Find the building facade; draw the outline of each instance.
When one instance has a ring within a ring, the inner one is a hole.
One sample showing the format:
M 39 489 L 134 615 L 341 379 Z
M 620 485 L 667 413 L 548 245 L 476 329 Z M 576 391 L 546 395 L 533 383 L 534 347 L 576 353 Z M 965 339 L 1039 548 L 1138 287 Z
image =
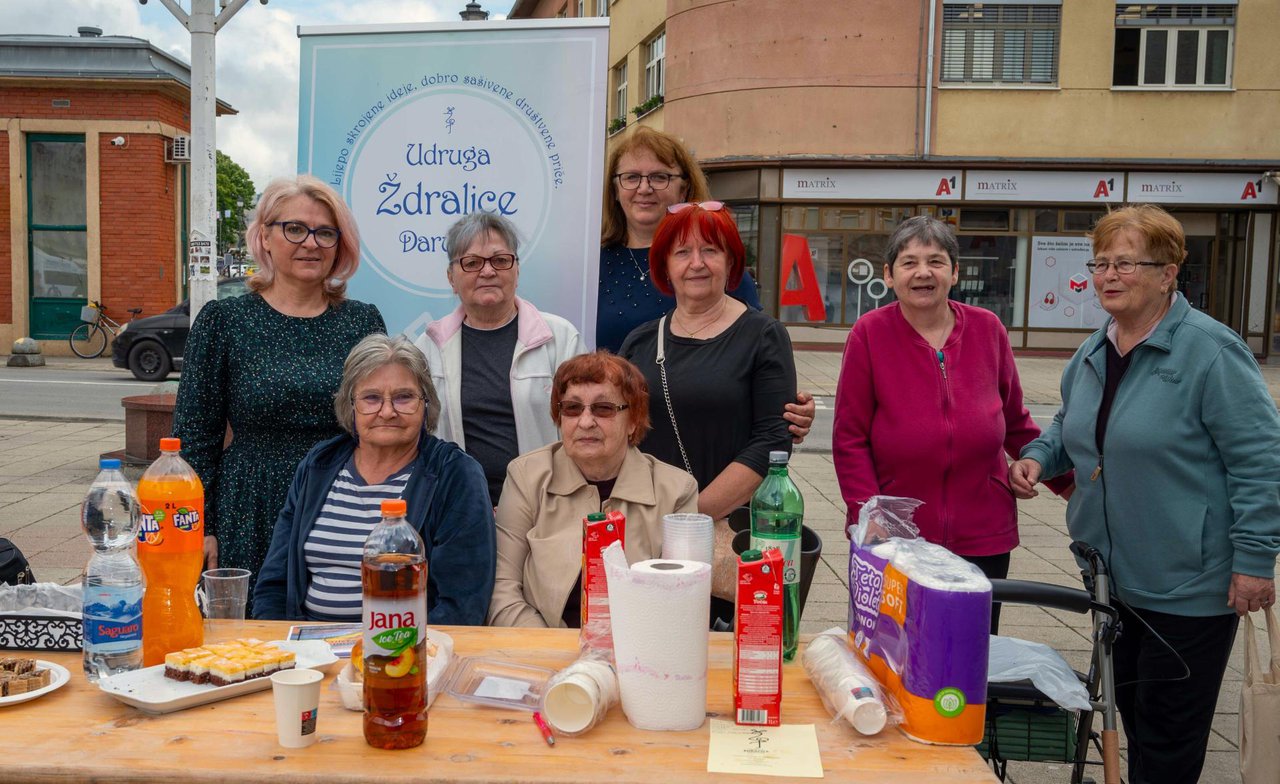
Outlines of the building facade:
M 1280 28 L 1280 7 L 1267 0 L 1133 4 L 1099 0 L 960 1 L 830 0 L 798 4 L 777 0 L 611 0 L 611 116 L 618 139 L 622 104 L 638 104 L 636 68 L 650 68 L 645 44 L 662 36 L 663 107 L 628 123 L 652 124 L 685 140 L 709 174 L 713 195 L 732 204 L 749 244 L 765 302 L 801 342 L 838 342 L 860 314 L 893 300 L 882 279 L 883 242 L 904 217 L 927 212 L 954 224 L 961 242 L 959 299 L 993 310 L 1008 327 L 1015 348 L 1072 349 L 1103 319 L 1082 264 L 1091 256 L 1085 233 L 1106 209 L 1130 201 L 1161 202 L 1185 224 L 1190 254 L 1179 281 L 1191 304 L 1238 330 L 1259 356 L 1280 351 L 1276 173 L 1280 163 L 1280 62 L 1271 55 L 1270 34 Z M 517 2 L 512 16 L 575 15 L 577 2 Z
M 170 309 L 183 295 L 187 221 L 187 175 L 181 143 L 175 157 L 174 140 L 189 135 L 189 67 L 143 40 L 106 35 L 88 26 L 77 36 L 0 35 L 0 346 L 24 336 L 37 338 L 48 354 L 70 353 L 66 338 L 79 321 L 80 310 L 89 300 L 102 301 L 111 316 L 123 321 L 129 308 L 141 308 L 144 316 Z M 219 113 L 235 112 L 229 105 L 219 103 Z

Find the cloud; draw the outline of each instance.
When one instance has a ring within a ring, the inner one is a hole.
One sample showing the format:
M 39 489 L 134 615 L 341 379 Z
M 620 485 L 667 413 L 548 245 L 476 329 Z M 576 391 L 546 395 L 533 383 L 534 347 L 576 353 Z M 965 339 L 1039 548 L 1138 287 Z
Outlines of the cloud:
M 271 0 L 267 7 L 250 1 L 216 35 L 218 97 L 236 108 L 239 114 L 221 117 L 216 123 L 217 147 L 247 169 L 259 191 L 273 178 L 296 173 L 299 60 L 298 26 L 416 23 L 455 21 L 467 0 Z M 41 2 L 17 2 L 6 0 L 0 4 L 0 29 L 12 34 L 75 35 L 77 26 L 100 26 L 106 35 L 126 35 L 145 39 L 189 64 L 191 43 L 188 33 L 158 0 L 152 0 L 144 7 L 131 0 L 45 0 Z M 510 8 L 513 0 L 492 0 L 481 4 L 498 19 Z

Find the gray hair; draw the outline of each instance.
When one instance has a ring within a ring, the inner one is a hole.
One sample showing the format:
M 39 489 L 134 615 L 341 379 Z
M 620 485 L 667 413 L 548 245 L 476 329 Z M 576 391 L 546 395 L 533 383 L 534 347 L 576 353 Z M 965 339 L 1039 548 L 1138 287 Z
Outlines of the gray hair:
M 953 266 L 958 265 L 959 247 L 954 230 L 949 224 L 928 215 L 919 215 L 903 221 L 890 237 L 886 245 L 885 256 L 886 261 L 891 269 L 900 252 L 913 241 L 926 245 L 935 245 L 946 253 Z
M 446 234 L 446 241 L 450 262 L 456 262 L 476 240 L 486 237 L 490 232 L 496 233 L 518 258 L 519 238 L 515 225 L 508 219 L 498 213 L 479 211 L 466 215 L 451 225 Z
M 424 426 L 427 432 L 434 433 L 440 413 L 439 398 L 432 382 L 430 373 L 424 354 L 403 334 L 392 337 L 379 333 L 366 336 L 353 347 L 344 362 L 342 379 L 334 400 L 335 414 L 340 425 L 348 434 L 356 435 L 355 425 L 354 397 L 357 386 L 376 371 L 388 365 L 399 364 L 410 371 L 426 403 Z

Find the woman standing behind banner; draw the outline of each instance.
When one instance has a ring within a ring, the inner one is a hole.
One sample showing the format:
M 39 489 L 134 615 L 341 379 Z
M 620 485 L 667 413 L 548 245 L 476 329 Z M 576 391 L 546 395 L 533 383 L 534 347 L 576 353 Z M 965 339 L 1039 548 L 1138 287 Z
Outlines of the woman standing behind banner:
M 674 137 L 646 126 L 635 127 L 608 155 L 604 193 L 596 336 L 596 346 L 617 353 L 630 332 L 640 325 L 655 320 L 676 306 L 675 299 L 649 279 L 649 252 L 657 227 L 671 205 L 684 202 L 702 202 L 711 199 L 705 177 L 690 152 Z M 797 445 L 807 436 L 816 410 L 812 395 L 799 391 L 783 411 Z M 745 270 L 729 295 L 756 310 L 761 310 L 755 282 Z
M 553 377 L 561 362 L 586 350 L 576 329 L 564 318 L 540 311 L 515 294 L 519 278 L 518 237 L 514 224 L 496 213 L 476 212 L 459 219 L 446 233 L 450 259 L 447 276 L 461 303 L 451 315 L 431 323 L 414 344 L 425 354 L 434 384 L 442 400 L 437 437 L 458 444 L 483 466 L 493 506 L 497 505 L 510 461 L 517 456 L 557 441 L 557 426 L 547 418 Z
M 242 297 L 207 303 L 199 313 L 190 332 L 174 416 L 173 434 L 182 440 L 182 456 L 195 468 L 205 488 L 206 558 L 209 566 L 244 568 L 257 573 L 267 553 L 276 520 L 299 462 L 315 444 L 341 433 L 332 405 L 348 352 L 362 337 L 387 330 L 375 306 L 344 298 L 346 286 L 359 264 L 359 237 L 350 210 L 334 190 L 310 175 L 273 181 L 264 192 L 246 230 L 246 243 L 259 268 L 248 284 L 252 292 Z M 228 424 L 234 436 L 230 446 L 223 449 Z

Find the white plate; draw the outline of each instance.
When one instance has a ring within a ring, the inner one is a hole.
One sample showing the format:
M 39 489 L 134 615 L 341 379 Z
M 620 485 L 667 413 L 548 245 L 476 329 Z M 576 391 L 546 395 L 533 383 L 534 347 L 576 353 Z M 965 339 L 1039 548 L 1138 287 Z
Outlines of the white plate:
M 59 688 L 67 683 L 70 678 L 68 670 L 62 666 L 48 661 L 36 659 L 37 669 L 48 669 L 51 674 L 51 681 L 49 685 L 35 691 L 0 698 L 0 706 L 17 704 L 38 698 Z
M 164 677 L 164 664 L 129 672 L 121 673 L 99 681 L 99 689 L 118 700 L 149 714 L 162 714 L 181 710 L 271 688 L 270 677 L 261 677 L 225 686 L 178 681 Z M 337 661 L 328 644 L 317 640 L 303 641 L 272 641 L 278 648 L 296 653 L 296 668 L 321 669 Z
M 437 654 L 429 658 L 427 675 L 428 697 L 428 708 L 432 704 L 435 698 L 443 689 L 443 677 L 451 661 L 454 644 L 450 635 L 436 629 L 428 628 L 428 640 L 436 645 Z M 354 666 L 348 662 L 338 674 L 335 683 L 340 695 L 343 706 L 350 710 L 363 711 L 363 682 L 354 680 Z

